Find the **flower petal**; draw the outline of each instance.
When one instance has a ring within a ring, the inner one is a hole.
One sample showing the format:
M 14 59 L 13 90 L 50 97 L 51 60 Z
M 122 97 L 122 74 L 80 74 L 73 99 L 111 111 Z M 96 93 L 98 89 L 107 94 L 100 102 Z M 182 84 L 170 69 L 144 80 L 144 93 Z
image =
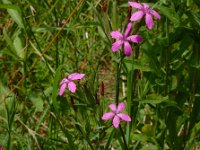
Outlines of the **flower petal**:
M 68 76 L 69 81 L 70 80 L 77 80 L 82 79 L 85 75 L 86 74 L 78 73 L 74 73 Z
M 115 116 L 112 123 L 115 128 L 119 128 L 118 127 L 120 123 L 120 119 L 116 114 Z
M 123 42 L 124 41 L 119 40 L 115 42 L 112 44 L 112 51 L 115 52 L 119 50 Z
M 110 104 L 109 107 L 113 112 L 116 112 L 117 111 L 117 107 L 116 104 Z
M 131 117 L 126 114 L 121 113 L 116 115 L 121 118 L 123 120 L 129 122 L 131 121 Z
M 146 15 L 145 21 L 148 28 L 148 29 L 152 29 L 153 27 L 153 20 L 152 16 L 148 13 Z
M 151 8 L 150 13 L 156 17 L 158 19 L 160 19 L 161 18 L 159 14 L 157 14 L 159 13 L 154 10 L 152 9 Z
M 109 113 L 105 113 L 102 117 L 101 119 L 103 120 L 107 120 L 113 118 L 115 115 L 115 113 L 111 112 L 107 112 Z
M 124 37 L 123 36 L 119 31 L 113 31 L 109 34 L 113 37 L 112 38 L 116 39 L 120 39 Z
M 143 11 L 138 11 L 134 13 L 133 13 L 130 19 L 131 21 L 135 21 L 139 20 L 143 17 L 144 13 Z
M 67 85 L 67 83 L 63 83 L 60 88 L 59 93 L 60 96 L 62 96 L 64 92 Z
M 68 85 L 69 92 L 70 91 L 73 93 L 75 93 L 76 89 L 76 86 L 74 82 L 69 82 Z
M 132 28 L 132 23 L 128 23 L 128 24 L 124 33 L 124 38 L 126 38 L 129 34 Z
M 146 10 L 149 9 L 149 4 L 145 3 L 141 3 L 143 4 L 143 8 Z
M 64 78 L 60 83 L 60 85 L 65 84 L 63 83 L 68 83 L 70 81 L 66 78 Z
M 135 43 L 139 43 L 142 42 L 142 37 L 138 35 L 133 35 L 131 36 L 130 36 L 126 39 L 128 40 Z
M 124 42 L 124 53 L 126 56 L 130 56 L 132 54 L 132 50 L 131 46 L 128 42 Z
M 129 5 L 135 8 L 142 9 L 143 7 L 140 3 L 134 2 L 128 2 Z
M 125 105 L 124 102 L 122 102 L 118 104 L 117 109 L 117 113 L 119 113 L 125 109 Z

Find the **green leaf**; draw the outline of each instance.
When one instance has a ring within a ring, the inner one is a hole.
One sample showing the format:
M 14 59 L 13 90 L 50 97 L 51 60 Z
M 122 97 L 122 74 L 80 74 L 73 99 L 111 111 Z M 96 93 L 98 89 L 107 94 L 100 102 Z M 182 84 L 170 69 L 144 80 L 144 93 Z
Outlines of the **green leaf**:
M 139 100 L 139 103 L 144 103 L 155 104 L 159 104 L 164 102 L 169 104 L 170 105 L 174 106 L 175 104 L 176 106 L 176 102 L 174 101 L 169 100 L 167 96 L 165 97 L 162 96 L 157 94 L 149 94 L 151 95 L 147 95 L 145 100 Z
M 192 27 L 198 29 L 200 28 L 200 15 L 198 13 L 192 12 L 191 11 L 187 13 L 188 17 L 189 17 L 189 21 L 192 23 Z
M 192 129 L 188 142 L 187 141 L 186 149 L 192 149 L 192 146 L 196 144 L 194 144 L 196 140 L 197 142 L 198 140 L 198 139 L 200 131 L 200 122 L 196 123 L 195 125 Z
M 141 100 L 138 102 L 143 103 L 158 104 L 168 100 L 168 97 L 164 97 L 160 95 L 156 94 L 149 94 L 151 95 L 147 95 L 145 100 Z
M 105 147 L 105 150 L 108 150 L 109 149 L 109 145 L 110 146 L 114 136 L 115 136 L 115 131 L 117 130 L 113 128 L 112 133 L 111 131 L 110 136 Z
M 16 53 L 19 57 L 23 59 L 25 57 L 25 53 L 22 42 L 21 38 L 19 37 L 19 33 L 15 38 L 13 42 L 14 48 L 15 46 Z
M 172 7 L 170 8 L 163 6 L 159 5 L 161 6 L 157 6 L 157 7 L 162 14 L 164 15 L 175 24 L 177 25 L 180 24 L 180 20 L 178 15 L 177 14 L 175 10 L 176 9 Z
M 56 111 L 57 110 L 58 112 L 59 106 L 59 105 L 57 101 L 58 92 L 60 79 L 61 75 L 61 70 L 63 66 L 64 65 L 60 65 L 57 69 L 55 74 L 53 86 L 52 95 L 52 103 Z
M 119 20 L 118 17 L 119 19 L 117 7 L 117 2 L 118 1 L 114 0 L 112 4 L 112 16 L 111 21 L 112 19 L 111 23 L 112 21 L 112 29 L 115 30 L 118 28 L 118 22 Z
M 143 71 L 148 71 L 146 72 L 152 71 L 153 71 L 153 70 L 149 63 L 147 62 L 145 63 L 144 61 L 140 60 L 132 60 L 124 59 L 124 61 L 129 72 L 130 71 L 137 69 Z
M 33 91 L 30 97 L 30 99 L 35 107 L 37 108 L 35 109 L 39 112 L 42 112 L 43 110 L 43 103 L 44 105 L 43 100 L 44 99 L 40 98 L 42 97 L 37 94 L 33 94 Z
M 21 12 L 18 6 L 10 4 L 0 4 L 0 8 L 9 9 L 13 9 L 19 12 Z
M 4 53 L 5 53 L 13 57 L 14 59 L 19 58 L 17 54 L 16 53 L 15 47 L 12 40 L 8 34 L 6 30 L 7 29 L 3 29 L 3 32 L 4 38 L 7 43 L 9 47 L 5 49 Z
M 24 26 L 22 17 L 20 9 L 18 6 L 12 5 L 12 3 L 8 0 L 2 0 L 4 4 L 5 4 L 7 5 L 2 5 L 0 6 L 6 8 L 7 6 L 7 10 L 9 14 L 12 18 L 18 25 L 20 28 L 26 28 Z

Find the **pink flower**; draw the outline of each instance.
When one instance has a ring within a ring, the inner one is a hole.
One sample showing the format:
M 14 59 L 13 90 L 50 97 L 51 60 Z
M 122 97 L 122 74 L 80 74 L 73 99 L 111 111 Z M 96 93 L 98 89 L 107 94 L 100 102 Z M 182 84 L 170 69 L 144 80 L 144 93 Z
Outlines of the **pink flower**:
M 142 41 L 142 37 L 137 35 L 134 35 L 128 36 L 130 32 L 132 27 L 132 23 L 129 23 L 127 26 L 126 30 L 125 31 L 124 35 L 123 35 L 118 31 L 114 31 L 110 33 L 112 37 L 112 38 L 116 39 L 116 43 L 115 41 L 112 45 L 112 51 L 115 52 L 119 50 L 124 43 L 124 53 L 126 56 L 130 56 L 132 52 L 132 49 L 130 44 L 128 43 L 131 42 L 138 43 Z
M 140 3 L 142 4 L 135 2 L 128 2 L 129 5 L 135 8 L 138 8 L 139 10 L 137 12 L 133 13 L 130 19 L 132 21 L 140 20 L 145 14 L 145 21 L 148 28 L 148 29 L 152 29 L 153 27 L 154 22 L 153 21 L 152 15 L 156 17 L 156 19 L 160 19 L 160 15 L 154 10 L 148 7 L 150 6 L 146 3 Z
M 131 118 L 126 114 L 121 113 L 125 108 L 125 104 L 122 102 L 120 103 L 116 106 L 116 104 L 110 104 L 109 107 L 112 111 L 112 112 L 105 113 L 102 117 L 102 120 L 107 120 L 113 118 L 113 119 L 112 123 L 115 128 L 119 128 L 118 127 L 120 123 L 120 120 L 123 120 L 129 122 L 131 121 Z
M 76 84 L 72 81 L 81 79 L 86 75 L 84 74 L 78 73 L 74 73 L 68 76 L 68 77 L 63 79 L 60 83 L 60 89 L 59 93 L 61 97 L 62 96 L 66 88 L 67 85 L 69 90 L 70 91 L 72 91 L 70 92 L 75 93 L 76 89 Z

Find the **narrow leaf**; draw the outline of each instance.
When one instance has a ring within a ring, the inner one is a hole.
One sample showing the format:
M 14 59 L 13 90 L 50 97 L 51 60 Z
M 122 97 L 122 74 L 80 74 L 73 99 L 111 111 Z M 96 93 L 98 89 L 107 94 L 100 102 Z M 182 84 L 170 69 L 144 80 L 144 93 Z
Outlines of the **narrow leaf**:
M 20 10 L 18 6 L 12 5 L 12 3 L 8 0 L 2 0 L 4 4 L 9 4 L 7 5 L 1 5 L 1 7 L 7 7 L 7 10 L 9 14 L 12 18 L 18 25 L 20 28 L 24 28 L 24 26 L 22 16 Z

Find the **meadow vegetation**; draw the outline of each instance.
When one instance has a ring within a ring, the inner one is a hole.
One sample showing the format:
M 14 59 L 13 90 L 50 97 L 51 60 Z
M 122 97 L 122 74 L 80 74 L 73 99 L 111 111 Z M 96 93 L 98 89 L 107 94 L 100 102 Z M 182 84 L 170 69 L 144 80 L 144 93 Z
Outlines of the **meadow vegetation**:
M 0 0 L 0 146 L 7 150 L 60 150 L 64 149 L 71 150 L 152 150 L 200 150 L 200 12 L 200 0 L 140 0 L 140 4 L 137 0 L 22 0 Z M 145 21 L 146 15 L 152 15 L 153 25 L 151 20 Z M 140 16 L 132 14 L 141 10 L 145 12 Z

